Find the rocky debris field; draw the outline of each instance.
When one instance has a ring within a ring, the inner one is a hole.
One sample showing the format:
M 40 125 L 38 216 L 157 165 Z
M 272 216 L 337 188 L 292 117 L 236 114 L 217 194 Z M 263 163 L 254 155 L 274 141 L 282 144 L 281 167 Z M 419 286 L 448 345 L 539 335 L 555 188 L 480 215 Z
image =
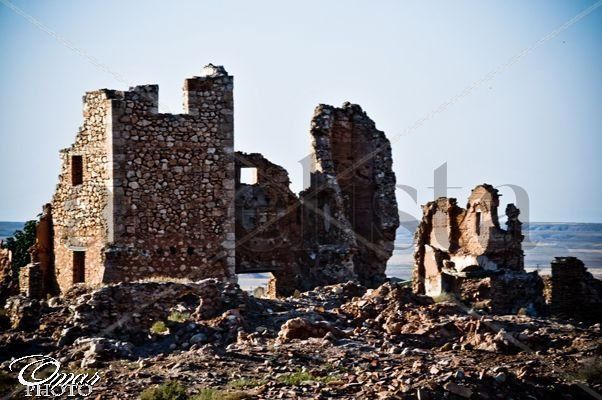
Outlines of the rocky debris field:
M 319 288 L 284 299 L 256 299 L 235 286 L 210 279 L 194 283 L 156 282 L 118 284 L 96 289 L 75 286 L 61 298 L 39 301 L 18 297 L 10 298 L 5 306 L 0 337 L 0 396 L 22 398 L 15 374 L 7 369 L 11 359 L 31 354 L 47 354 L 60 361 L 63 369 L 76 373 L 99 374 L 101 378 L 90 398 L 107 399 L 141 398 L 146 399 L 423 399 L 595 399 L 602 390 L 602 340 L 600 324 L 515 315 L 500 316 L 482 315 L 449 298 L 437 303 L 428 297 L 416 295 L 399 283 L 386 283 L 374 290 L 368 290 L 351 282 Z

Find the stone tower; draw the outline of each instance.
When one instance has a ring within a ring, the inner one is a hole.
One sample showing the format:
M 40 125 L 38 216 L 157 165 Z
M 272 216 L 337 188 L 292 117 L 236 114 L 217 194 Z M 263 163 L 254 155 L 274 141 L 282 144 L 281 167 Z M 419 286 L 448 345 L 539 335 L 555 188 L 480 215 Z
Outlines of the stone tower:
M 56 276 L 61 292 L 78 282 L 97 284 L 105 282 L 128 281 L 154 276 L 197 279 L 215 277 L 230 280 L 235 279 L 233 120 L 233 78 L 224 69 L 210 64 L 204 68 L 202 76 L 186 79 L 184 85 L 184 114 L 164 114 L 158 112 L 158 85 L 136 86 L 127 91 L 101 90 L 86 93 L 84 97 L 84 121 L 73 145 L 61 151 L 62 166 L 56 191 L 52 200 L 52 219 L 54 230 L 54 252 Z

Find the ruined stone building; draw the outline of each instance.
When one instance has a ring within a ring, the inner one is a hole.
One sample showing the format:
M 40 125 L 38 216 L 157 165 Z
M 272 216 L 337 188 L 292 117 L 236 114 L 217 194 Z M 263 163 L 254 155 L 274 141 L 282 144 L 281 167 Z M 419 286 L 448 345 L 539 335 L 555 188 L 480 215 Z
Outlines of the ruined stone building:
M 32 264 L 21 271 L 21 291 L 37 296 L 65 290 L 78 282 L 92 285 L 157 277 L 197 280 L 210 277 L 235 282 L 237 273 L 270 272 L 273 276 L 270 286 L 271 295 L 290 294 L 295 290 L 355 279 L 370 287 L 384 282 L 386 262 L 391 255 L 398 221 L 390 143 L 358 105 L 345 104 L 342 108 L 319 105 L 310 126 L 317 167 L 312 174 L 312 185 L 298 196 L 290 191 L 287 171 L 259 155 L 234 152 L 233 78 L 224 69 L 209 64 L 201 75 L 184 81 L 184 114 L 158 113 L 158 85 L 137 86 L 125 91 L 101 89 L 84 95 L 83 123 L 73 145 L 61 151 L 62 166 L 56 191 L 38 226 L 38 241 L 32 252 Z M 256 173 L 256 182 L 241 182 L 241 170 L 251 167 Z
M 164 114 L 158 112 L 158 85 L 137 86 L 127 91 L 100 90 L 87 93 L 84 97 L 83 123 L 73 145 L 61 151 L 62 166 L 56 191 L 45 213 L 52 222 L 52 246 L 37 249 L 38 256 L 50 251 L 52 263 L 47 256 L 40 263 L 45 282 L 54 277 L 61 292 L 80 281 L 95 285 L 105 282 L 125 281 L 153 276 L 198 279 L 210 276 L 234 280 L 234 219 L 233 104 L 233 79 L 223 68 L 208 66 L 203 76 L 187 79 L 184 84 L 184 114 Z M 48 238 L 38 235 L 38 244 Z
M 290 294 L 295 289 L 306 290 L 319 285 L 355 280 L 368 287 L 376 287 L 386 280 L 386 264 L 393 251 L 396 230 L 399 225 L 390 143 L 383 133 L 358 105 L 346 103 L 340 108 L 324 105 L 316 107 L 311 124 L 312 143 L 315 159 L 315 169 L 311 174 L 311 185 L 297 197 L 288 189 L 289 179 L 286 171 L 257 154 L 237 153 L 237 169 L 253 167 L 257 169 L 257 181 L 252 185 L 241 183 L 237 172 L 236 230 L 237 238 L 236 264 L 237 272 L 259 271 L 272 273 L 275 278 L 270 281 L 269 290 L 271 294 Z
M 552 263 L 552 275 L 543 279 L 536 271 L 527 273 L 524 268 L 523 238 L 518 210 L 512 203 L 506 206 L 507 228 L 501 229 L 498 218 L 499 196 L 497 190 L 489 184 L 482 184 L 473 189 L 465 209 L 458 206 L 454 198 L 440 198 L 423 206 L 423 217 L 415 235 L 416 245 L 414 255 L 413 288 L 415 292 L 435 297 L 446 294 L 453 294 L 470 304 L 482 306 L 496 314 L 512 314 L 522 311 L 529 313 L 545 313 L 594 320 L 601 319 L 602 291 L 602 281 L 593 278 L 581 261 L 573 257 L 557 257 Z
M 490 185 L 484 184 L 473 189 L 465 210 L 458 206 L 455 198 L 440 198 L 423 206 L 423 218 L 416 233 L 417 247 L 414 257 L 415 261 L 414 281 L 415 291 L 435 296 L 446 290 L 453 279 L 446 280 L 446 276 L 450 277 L 474 274 L 487 274 L 503 269 L 518 271 L 522 270 L 524 265 L 521 244 L 523 238 L 518 217 L 519 212 L 512 204 L 508 205 L 506 212 L 508 216 L 508 231 L 500 228 L 497 211 L 499 204 L 498 191 Z
M 507 229 L 501 229 L 498 218 L 499 196 L 497 190 L 489 184 L 482 184 L 473 189 L 465 209 L 458 206 L 454 198 L 440 198 L 423 206 L 423 217 L 416 233 L 416 246 L 414 257 L 413 287 L 415 292 L 435 297 L 445 293 L 454 293 L 464 296 L 469 292 L 474 298 L 469 300 L 491 299 L 494 312 L 516 312 L 518 308 L 539 306 L 543 303 L 542 290 L 543 284 L 537 274 L 527 274 L 524 270 L 524 255 L 522 247 L 521 223 L 518 219 L 519 211 L 512 203 L 506 207 Z
M 103 89 L 87 93 L 83 99 L 83 123 L 72 146 L 60 152 L 62 164 L 58 185 L 50 203 L 45 205 L 37 227 L 37 242 L 31 249 L 31 264 L 20 269 L 16 285 L 9 252 L 0 248 L 0 301 L 17 291 L 34 298 L 63 292 L 78 282 L 94 286 L 105 283 L 134 281 L 151 278 L 198 280 L 210 277 L 235 283 L 238 273 L 270 273 L 269 296 L 289 295 L 319 286 L 353 280 L 367 287 L 375 287 L 386 281 L 385 266 L 393 251 L 396 231 L 399 225 L 390 142 L 358 105 L 346 103 L 339 107 L 318 105 L 309 126 L 314 160 L 310 186 L 297 195 L 290 190 L 288 171 L 256 153 L 234 152 L 233 78 L 221 66 L 207 65 L 200 76 L 184 80 L 184 114 L 158 113 L 158 87 L 154 85 L 137 86 L 125 91 Z M 519 211 L 512 203 L 506 207 L 507 228 L 501 229 L 498 218 L 499 194 L 491 185 L 483 184 L 473 190 L 464 209 L 452 198 L 440 198 L 423 206 L 423 216 L 415 236 L 413 291 L 435 297 L 450 292 L 473 304 L 484 303 L 493 313 L 515 313 L 520 310 L 600 318 L 602 287 L 579 260 L 570 257 L 558 258 L 552 263 L 552 277 L 543 279 L 535 272 L 525 272 Z

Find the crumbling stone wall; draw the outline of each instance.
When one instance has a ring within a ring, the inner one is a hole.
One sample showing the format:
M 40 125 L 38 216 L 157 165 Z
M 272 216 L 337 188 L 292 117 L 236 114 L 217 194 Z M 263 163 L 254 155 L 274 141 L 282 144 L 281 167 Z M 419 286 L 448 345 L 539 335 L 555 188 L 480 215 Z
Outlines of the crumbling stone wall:
M 301 289 L 310 282 L 308 278 L 305 283 L 303 268 L 305 264 L 302 242 L 302 225 L 299 200 L 289 188 L 290 182 L 287 170 L 270 162 L 261 155 L 256 153 L 251 154 L 236 152 L 236 273 L 271 272 L 273 277 L 268 286 L 268 295 L 272 297 L 280 295 L 290 295 L 296 289 Z M 256 182 L 251 184 L 241 182 L 241 171 L 245 168 L 256 168 Z
M 552 314 L 568 317 L 598 321 L 602 320 L 602 281 L 594 278 L 587 270 L 583 262 L 577 258 L 573 257 L 556 257 L 551 264 L 552 275 L 550 281 L 546 281 L 551 285 L 550 292 L 550 310 Z
M 377 130 L 374 123 L 359 106 L 346 103 L 340 108 L 320 104 L 316 109 L 311 124 L 311 132 L 317 169 L 311 173 L 311 186 L 297 197 L 290 191 L 288 175 L 284 169 L 271 163 L 258 154 L 237 153 L 237 196 L 236 200 L 237 272 L 272 272 L 274 278 L 269 282 L 269 295 L 290 295 L 295 289 L 307 290 L 316 286 L 356 280 L 367 287 L 376 287 L 385 280 L 386 263 L 392 253 L 396 229 L 399 224 L 395 194 L 395 176 L 392 170 L 391 147 L 383 132 Z M 257 182 L 251 186 L 240 182 L 240 170 L 246 167 L 257 167 Z
M 74 284 L 73 264 L 74 260 L 74 251 L 86 251 L 85 281 L 91 284 L 98 284 L 103 281 L 105 261 L 105 246 L 108 240 L 111 200 L 111 162 L 109 158 L 111 130 L 111 96 L 114 91 L 100 90 L 93 92 L 89 92 L 84 96 L 83 123 L 72 146 L 60 151 L 61 163 L 61 170 L 57 187 L 52 202 L 54 225 L 54 244 L 53 248 L 57 281 L 62 291 Z M 76 173 L 74 164 L 77 156 L 83 159 L 82 180 L 81 184 L 73 184 L 72 174 Z
M 459 249 L 463 249 L 452 259 L 457 269 L 474 263 L 474 256 L 480 257 L 479 264 L 491 269 L 502 266 L 506 269 L 517 271 L 524 270 L 524 254 L 521 246 L 523 238 L 521 231 L 521 224 L 518 220 L 519 211 L 513 204 L 509 204 L 506 209 L 506 214 L 508 218 L 506 231 L 500 228 L 497 212 L 499 205 L 499 196 L 496 189 L 489 185 L 484 184 L 476 187 L 469 198 L 466 211 L 459 214 Z
M 497 190 L 490 185 L 484 184 L 476 187 L 469 198 L 466 209 L 457 206 L 456 199 L 440 198 L 423 206 L 423 217 L 415 236 L 416 244 L 414 259 L 413 287 L 415 292 L 435 296 L 445 292 L 457 290 L 457 278 L 477 277 L 510 271 L 524 271 L 524 255 L 521 245 L 523 238 L 518 218 L 519 210 L 510 203 L 506 209 L 508 230 L 500 229 L 497 212 L 499 197 Z
M 520 211 L 511 203 L 506 208 L 507 230 L 500 229 L 497 212 L 499 197 L 496 189 L 486 184 L 473 188 L 466 210 L 458 207 L 454 198 L 440 198 L 423 206 L 423 217 L 415 235 L 416 246 L 414 254 L 413 291 L 434 297 L 446 293 L 453 293 L 463 300 L 496 314 L 511 314 L 523 312 L 533 315 L 547 313 L 590 320 L 600 320 L 602 316 L 602 281 L 593 278 L 581 261 L 573 257 L 557 257 L 552 264 L 552 276 L 543 278 L 536 272 L 527 273 L 524 269 L 524 256 L 522 245 L 521 223 L 518 218 Z
M 53 233 L 52 210 L 51 204 L 45 204 L 36 227 L 36 241 L 32 253 L 32 262 L 38 262 L 40 266 L 40 271 L 42 279 L 42 292 L 54 295 L 58 293 L 58 286 L 56 280 L 54 265 L 54 255 L 53 248 L 54 244 Z
M 4 305 L 7 298 L 18 293 L 18 277 L 12 265 L 12 257 L 11 250 L 0 247 L 0 306 Z
M 19 269 L 19 291 L 21 295 L 32 298 L 44 298 L 45 291 L 44 290 L 42 269 L 39 262 L 35 262 L 24 266 Z
M 304 240 L 309 249 L 313 275 L 320 284 L 328 284 L 356 278 L 364 286 L 375 287 L 385 281 L 386 263 L 392 254 L 396 230 L 399 224 L 395 191 L 395 177 L 392 167 L 391 146 L 384 133 L 376 128 L 374 123 L 358 105 L 346 103 L 340 108 L 320 104 L 316 109 L 311 124 L 312 143 L 316 162 L 316 169 L 312 174 L 311 187 L 300 194 L 303 207 L 304 225 Z
M 127 281 L 153 276 L 234 279 L 234 180 L 233 143 L 233 79 L 223 68 L 210 65 L 203 70 L 203 76 L 185 80 L 184 105 L 186 114 L 158 114 L 158 89 L 156 85 L 137 86 L 127 91 L 103 90 L 87 93 L 84 99 L 84 122 L 73 146 L 61 152 L 62 168 L 58 186 L 52 202 L 55 265 L 58 284 L 63 291 L 74 283 L 74 252 L 85 252 L 85 282 L 91 284 L 115 281 Z M 79 165 L 83 165 L 81 176 L 77 173 Z

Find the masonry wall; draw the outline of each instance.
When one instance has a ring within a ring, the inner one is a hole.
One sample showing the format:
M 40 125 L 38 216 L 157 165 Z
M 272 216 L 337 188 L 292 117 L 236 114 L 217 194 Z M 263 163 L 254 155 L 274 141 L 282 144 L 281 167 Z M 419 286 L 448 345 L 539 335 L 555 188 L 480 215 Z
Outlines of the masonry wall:
M 602 320 L 602 281 L 595 278 L 587 270 L 583 262 L 575 257 L 555 257 L 551 264 L 551 270 L 552 274 L 551 279 L 547 282 L 552 286 L 549 288 L 550 296 L 550 313 L 561 316 L 596 321 Z
M 110 103 L 111 91 L 101 90 L 87 93 L 84 97 L 83 123 L 72 146 L 60 152 L 62 166 L 57 187 L 52 202 L 54 225 L 53 245 L 56 279 L 62 292 L 73 284 L 73 250 L 86 250 L 86 258 L 85 281 L 92 284 L 99 284 L 103 281 L 105 257 L 104 252 L 108 237 L 108 221 L 107 214 L 110 208 L 111 194 L 110 182 L 111 174 L 111 167 L 108 155 L 110 151 L 107 140 L 110 135 L 110 124 L 111 120 Z M 73 156 L 81 156 L 83 161 L 83 169 L 82 184 L 72 185 L 72 164 Z
M 108 248 L 105 281 L 127 281 L 153 276 L 196 279 L 211 277 L 230 280 L 235 280 L 233 121 L 233 78 L 217 68 L 209 72 L 212 76 L 190 78 L 184 82 L 184 106 L 187 114 L 158 114 L 158 89 L 157 85 L 141 86 L 115 95 L 112 100 L 112 146 L 114 199 L 113 206 L 114 223 L 110 233 L 112 245 Z
M 228 280 L 235 280 L 233 121 L 233 79 L 223 68 L 210 65 L 203 70 L 203 76 L 186 79 L 184 87 L 184 114 L 163 114 L 158 112 L 158 87 L 154 85 L 137 86 L 127 91 L 103 90 L 87 93 L 84 98 L 84 122 L 74 144 L 61 152 L 62 167 L 58 185 L 52 202 L 53 246 L 57 281 L 62 292 L 74 283 L 74 252 L 85 252 L 85 283 L 95 285 L 105 282 L 128 281 L 160 276 L 164 277 L 198 279 L 213 277 Z M 73 177 L 74 157 L 82 157 L 83 174 Z
M 392 169 L 391 146 L 384 133 L 376 128 L 375 124 L 358 104 L 344 103 L 342 107 L 320 105 L 315 109 L 311 124 L 312 145 L 315 151 L 316 169 L 311 176 L 311 187 L 300 193 L 303 209 L 304 241 L 312 261 L 310 269 L 314 282 L 322 285 L 356 279 L 366 287 L 375 287 L 384 282 L 386 265 L 393 251 L 396 230 L 399 225 L 395 188 L 395 175 Z
M 311 186 L 296 196 L 290 191 L 288 174 L 284 169 L 270 162 L 259 154 L 237 153 L 237 173 L 246 167 L 257 168 L 257 183 L 244 184 L 237 175 L 236 219 L 237 251 L 237 272 L 272 272 L 268 290 L 270 296 L 290 295 L 296 290 L 306 290 L 319 286 L 355 280 L 368 287 L 376 287 L 385 280 L 386 263 L 392 252 L 396 229 L 399 223 L 395 193 L 395 176 L 392 170 L 391 149 L 385 134 L 377 129 L 374 123 L 358 105 L 346 103 L 341 107 L 318 105 L 311 122 L 312 145 L 315 152 L 316 167 L 311 176 Z
M 270 272 L 273 276 L 268 286 L 268 296 L 272 297 L 292 295 L 295 289 L 300 290 L 313 287 L 307 272 L 307 258 L 303 248 L 302 237 L 302 220 L 299 200 L 289 187 L 290 183 L 288 174 L 284 168 L 272 163 L 259 154 L 236 152 L 236 273 Z M 256 182 L 252 183 L 241 182 L 240 175 L 245 168 L 256 168 Z
M 40 267 L 40 263 L 33 263 L 19 268 L 19 293 L 22 295 L 33 298 L 44 298 L 44 294 L 43 275 Z
M 458 248 L 474 256 L 485 256 L 487 260 L 483 257 L 478 261 L 481 266 L 494 268 L 501 267 L 509 270 L 520 271 L 524 269 L 524 258 L 521 244 L 523 239 L 520 226 L 521 224 L 518 220 L 519 211 L 513 204 L 509 204 L 506 210 L 508 230 L 501 229 L 498 217 L 499 197 L 496 189 L 489 185 L 484 184 L 478 186 L 471 192 L 466 209 L 459 214 L 458 229 L 459 233 Z M 452 257 L 458 268 L 464 260 Z M 468 257 L 467 261 L 472 262 L 472 258 Z
M 58 286 L 56 281 L 56 277 L 54 265 L 54 257 L 53 248 L 54 244 L 53 235 L 52 209 L 50 204 L 45 204 L 36 227 L 36 239 L 35 246 L 30 250 L 32 262 L 38 262 L 40 266 L 40 270 L 43 282 L 42 281 L 43 292 L 53 295 L 58 294 Z
M 521 222 L 518 220 L 519 210 L 510 203 L 506 209 L 507 221 L 507 230 L 501 229 L 498 219 L 499 196 L 496 189 L 486 183 L 472 190 L 466 208 L 457 207 L 456 199 L 440 198 L 423 206 L 423 217 L 415 235 L 416 243 L 414 258 L 413 286 L 416 292 L 436 296 L 453 288 L 455 276 L 461 276 L 508 271 L 522 272 L 524 268 L 524 255 L 522 248 Z

